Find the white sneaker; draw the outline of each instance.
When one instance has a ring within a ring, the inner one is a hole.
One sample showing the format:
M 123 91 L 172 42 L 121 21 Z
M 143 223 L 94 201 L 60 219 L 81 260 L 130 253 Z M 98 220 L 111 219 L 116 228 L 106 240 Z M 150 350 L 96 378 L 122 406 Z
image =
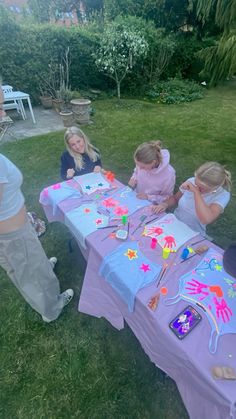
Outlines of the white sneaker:
M 68 304 L 69 304 L 72 299 L 74 295 L 74 293 L 73 289 L 68 289 L 64 291 L 64 292 L 60 294 L 63 299 L 63 308 Z M 42 318 L 44 322 L 49 323 L 52 321 L 53 321 L 42 315 Z
M 69 289 L 65 290 L 62 294 L 61 292 L 61 295 L 63 299 L 63 307 L 64 307 L 68 304 L 69 304 L 72 299 L 74 295 L 74 293 L 73 289 Z
M 50 263 L 52 267 L 52 269 L 54 269 L 57 262 L 57 258 L 55 257 L 51 257 L 49 260 Z

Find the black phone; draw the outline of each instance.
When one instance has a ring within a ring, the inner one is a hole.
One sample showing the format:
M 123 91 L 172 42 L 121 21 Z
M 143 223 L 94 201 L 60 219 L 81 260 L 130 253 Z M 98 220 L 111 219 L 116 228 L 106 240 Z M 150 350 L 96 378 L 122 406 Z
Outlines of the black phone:
M 203 318 L 202 317 L 195 308 L 190 305 L 189 305 L 174 318 L 169 324 L 170 329 L 171 329 L 176 336 L 181 340 L 185 338 L 201 320 Z

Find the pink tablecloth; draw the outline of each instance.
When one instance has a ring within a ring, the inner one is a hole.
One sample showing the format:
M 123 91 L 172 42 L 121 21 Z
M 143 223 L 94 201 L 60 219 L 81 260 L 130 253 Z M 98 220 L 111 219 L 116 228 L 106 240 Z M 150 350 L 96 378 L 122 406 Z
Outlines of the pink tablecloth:
M 212 378 L 211 367 L 218 365 L 230 366 L 236 369 L 236 357 L 235 353 L 236 341 L 236 334 L 228 334 L 220 337 L 216 354 L 210 354 L 208 346 L 211 330 L 210 325 L 203 311 L 199 309 L 203 319 L 193 332 L 182 341 L 178 340 L 168 327 L 169 322 L 186 306 L 186 302 L 181 301 L 171 306 L 164 305 L 164 297 L 161 296 L 158 307 L 155 311 L 151 311 L 147 305 L 148 301 L 157 291 L 155 284 L 146 287 L 137 293 L 134 312 L 129 312 L 128 307 L 110 285 L 98 273 L 103 257 L 121 243 L 115 239 L 100 240 L 109 233 L 105 230 L 101 230 L 87 236 L 87 267 L 79 303 L 79 311 L 93 316 L 106 318 L 116 329 L 122 329 L 125 321 L 132 330 L 152 362 L 175 380 L 191 419 L 207 418 L 221 419 L 236 418 L 236 386 L 235 381 L 217 381 Z M 164 278 L 163 283 L 168 290 L 168 298 L 177 294 L 179 277 L 194 267 L 200 260 L 201 256 L 196 256 L 191 260 L 179 265 L 173 264 Z M 150 239 L 141 236 L 141 229 L 129 238 L 138 240 L 141 247 L 146 256 L 157 263 L 162 263 L 161 249 L 157 248 L 154 252 L 150 247 Z M 79 204 L 74 201 L 67 200 L 58 204 L 58 210 L 53 217 L 49 205 L 45 208 L 48 219 L 63 221 L 63 214 L 74 206 Z M 131 217 L 131 232 L 138 223 L 142 212 L 150 216 L 150 210 L 144 208 Z M 170 256 L 178 261 L 181 249 L 177 253 Z M 217 247 L 212 244 L 207 243 L 212 247 Z

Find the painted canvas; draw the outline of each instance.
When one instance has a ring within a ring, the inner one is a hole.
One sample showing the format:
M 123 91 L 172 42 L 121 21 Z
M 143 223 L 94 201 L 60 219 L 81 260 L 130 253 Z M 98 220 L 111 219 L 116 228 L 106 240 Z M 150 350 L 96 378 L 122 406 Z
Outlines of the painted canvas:
M 100 201 L 99 205 L 105 207 L 109 212 L 111 217 L 126 215 L 130 215 L 137 211 L 137 210 L 142 208 L 146 206 L 150 206 L 150 202 L 147 200 L 142 200 L 137 198 L 135 192 L 129 187 L 124 187 L 119 189 L 109 197 Z
M 71 180 L 67 180 L 67 181 L 55 184 L 50 186 L 46 188 L 41 192 L 39 202 L 43 205 L 47 205 L 52 206 L 53 214 L 54 216 L 57 208 L 57 204 L 69 198 L 80 198 L 82 195 L 77 184 Z
M 89 204 L 84 204 L 77 208 L 70 211 L 65 214 L 65 223 L 73 233 L 83 248 L 86 248 L 85 240 L 87 236 L 95 231 L 100 227 L 104 227 L 108 225 L 109 218 L 105 215 L 97 212 L 97 205 L 94 203 L 87 203 Z
M 175 297 L 166 299 L 164 304 L 170 305 L 175 303 L 182 299 L 185 300 L 202 308 L 211 326 L 211 334 L 209 342 L 209 349 L 211 353 L 215 353 L 217 348 L 217 344 L 219 336 L 229 333 L 236 333 L 236 279 L 232 277 L 224 271 L 222 262 L 223 256 L 217 251 L 213 249 L 209 249 L 198 265 L 189 272 L 181 277 L 179 281 L 179 289 L 178 293 Z
M 168 248 L 175 251 L 180 247 L 187 241 L 200 233 L 194 231 L 185 224 L 177 219 L 174 214 L 166 214 L 161 218 L 145 227 L 143 233 L 144 236 L 148 236 L 157 239 L 158 244 L 163 248 Z
M 96 191 L 108 189 L 110 188 L 110 183 L 103 177 L 101 173 L 90 173 L 81 176 L 77 176 L 73 178 L 80 186 L 83 193 L 85 193 L 89 195 Z
M 161 271 L 161 266 L 152 262 L 144 256 L 144 255 L 140 250 L 137 242 L 126 242 L 118 247 L 111 253 L 105 256 L 99 271 L 99 274 L 106 279 L 125 302 L 128 306 L 130 312 L 134 311 L 135 297 L 138 291 L 155 280 Z

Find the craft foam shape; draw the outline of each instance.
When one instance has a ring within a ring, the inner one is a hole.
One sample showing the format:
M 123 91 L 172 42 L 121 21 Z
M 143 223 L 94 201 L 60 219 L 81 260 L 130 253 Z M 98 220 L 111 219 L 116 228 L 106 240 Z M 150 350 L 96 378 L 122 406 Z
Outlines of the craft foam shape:
M 179 289 L 178 293 L 175 297 L 166 299 L 164 303 L 170 305 L 175 303 L 182 299 L 187 301 L 192 304 L 196 304 L 197 307 L 202 307 L 210 323 L 212 329 L 209 344 L 209 349 L 211 353 L 215 353 L 217 348 L 217 344 L 219 336 L 230 333 L 236 333 L 236 280 L 225 272 L 222 263 L 222 255 L 214 249 L 209 249 L 198 265 L 188 273 L 182 276 L 179 280 Z

